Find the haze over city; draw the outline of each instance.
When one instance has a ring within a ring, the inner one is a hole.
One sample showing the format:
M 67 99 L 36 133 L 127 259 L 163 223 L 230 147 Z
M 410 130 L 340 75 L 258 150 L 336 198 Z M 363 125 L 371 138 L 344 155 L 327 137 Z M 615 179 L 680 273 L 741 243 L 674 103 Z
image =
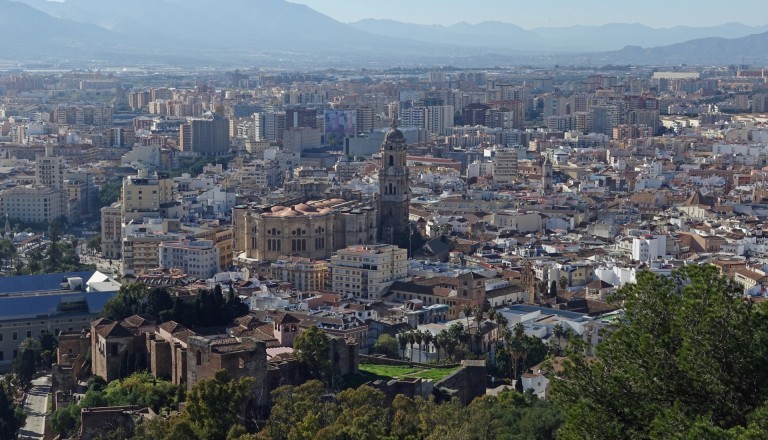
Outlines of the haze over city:
M 758 1 L 691 1 L 313 0 L 0 0 L 0 440 L 447 440 L 512 440 L 768 439 L 768 8 Z
M 541 27 L 588 25 L 602 25 L 610 23 L 638 23 L 653 27 L 696 26 L 712 26 L 732 22 L 739 22 L 752 26 L 768 24 L 768 10 L 761 0 L 740 0 L 726 3 L 694 0 L 648 0 L 640 3 L 606 0 L 548 0 L 530 1 L 508 0 L 480 0 L 469 4 L 463 0 L 391 0 L 387 1 L 367 0 L 289 0 L 293 3 L 304 4 L 341 22 L 352 22 L 367 19 L 389 19 L 411 23 L 437 25 L 451 25 L 461 22 L 477 23 L 485 21 L 498 21 L 516 24 L 526 29 Z

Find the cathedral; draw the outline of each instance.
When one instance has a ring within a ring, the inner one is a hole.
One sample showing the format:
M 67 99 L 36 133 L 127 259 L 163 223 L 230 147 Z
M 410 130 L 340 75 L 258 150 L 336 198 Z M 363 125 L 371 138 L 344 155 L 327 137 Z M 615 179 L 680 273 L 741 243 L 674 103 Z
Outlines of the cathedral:
M 335 251 L 351 245 L 380 243 L 396 245 L 408 250 L 410 240 L 409 217 L 409 173 L 406 165 L 407 146 L 405 137 L 394 121 L 392 127 L 386 134 L 381 149 L 381 166 L 379 172 L 379 196 L 376 204 L 369 205 L 367 201 L 334 199 L 309 201 L 288 206 L 239 205 L 233 209 L 233 239 L 235 259 L 240 265 L 268 261 L 275 261 L 287 255 L 292 255 L 313 259 L 328 259 Z
M 379 172 L 378 240 L 381 243 L 392 244 L 407 249 L 410 236 L 409 223 L 409 203 L 410 199 L 409 180 L 409 174 L 406 162 L 407 158 L 407 146 L 405 137 L 394 120 L 391 129 L 386 133 L 381 152 L 381 166 Z

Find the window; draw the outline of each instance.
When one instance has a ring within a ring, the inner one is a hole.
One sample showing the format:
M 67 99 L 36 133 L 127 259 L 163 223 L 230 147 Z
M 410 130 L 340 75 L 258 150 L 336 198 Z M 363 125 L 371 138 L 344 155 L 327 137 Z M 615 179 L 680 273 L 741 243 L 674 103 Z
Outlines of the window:
M 3 333 L 0 333 L 0 342 L 4 341 L 3 340 Z
M 110 353 L 113 357 L 114 356 L 118 355 L 118 345 L 116 344 L 110 344 Z
M 16 341 L 17 339 L 18 341 L 18 333 L 14 331 L 12 334 L 12 340 Z
M 4 352 L 2 351 L 0 351 L 0 362 L 3 361 L 4 361 Z
M 26 333 L 26 337 L 29 338 L 33 337 L 32 336 L 32 331 L 27 331 Z
M 244 369 L 246 366 L 245 358 L 242 356 L 240 356 L 239 359 L 238 363 L 238 367 L 241 369 Z
M 201 351 L 198 350 L 196 353 L 196 365 L 198 365 L 198 366 L 202 364 L 202 355 Z

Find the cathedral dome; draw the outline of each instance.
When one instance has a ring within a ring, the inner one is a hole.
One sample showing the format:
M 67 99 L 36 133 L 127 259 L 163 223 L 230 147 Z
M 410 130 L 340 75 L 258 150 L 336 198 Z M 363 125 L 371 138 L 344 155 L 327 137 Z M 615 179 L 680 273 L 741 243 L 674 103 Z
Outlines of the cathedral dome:
M 396 121 L 393 121 L 391 128 L 386 134 L 384 140 L 385 143 L 405 143 L 406 139 L 402 132 L 398 129 Z

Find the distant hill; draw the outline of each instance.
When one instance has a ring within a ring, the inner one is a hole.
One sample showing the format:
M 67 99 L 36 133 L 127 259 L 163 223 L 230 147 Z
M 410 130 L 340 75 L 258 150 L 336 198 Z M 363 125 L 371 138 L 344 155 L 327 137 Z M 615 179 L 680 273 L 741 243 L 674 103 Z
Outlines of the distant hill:
M 387 46 L 383 38 L 356 29 L 313 10 L 307 6 L 280 0 L 186 0 L 69 0 L 62 2 L 39 0 L 22 0 L 29 4 L 55 17 L 96 25 L 133 39 L 145 40 L 150 39 L 157 44 L 172 43 L 176 46 L 184 46 L 186 50 L 221 48 L 239 49 L 246 48 L 257 52 L 320 50 L 331 52 L 341 52 L 351 50 L 383 49 Z
M 532 50 L 562 52 L 588 52 L 618 50 L 626 46 L 660 46 L 708 37 L 735 38 L 757 33 L 768 31 L 768 26 L 752 27 L 737 23 L 729 23 L 717 26 L 705 27 L 695 27 L 679 26 L 668 28 L 654 28 L 640 24 L 625 23 L 615 23 L 598 26 L 545 27 L 526 30 L 513 24 L 498 22 L 484 22 L 476 24 L 460 23 L 450 26 L 409 24 L 391 20 L 366 19 L 349 24 L 360 30 L 386 36 L 398 36 L 426 42 L 482 47 L 505 48 L 513 47 L 519 50 Z
M 0 57 L 4 58 L 33 56 L 37 58 L 48 55 L 58 57 L 79 53 L 84 54 L 95 53 L 108 47 L 118 47 L 120 43 L 119 38 L 110 32 L 96 26 L 55 18 L 25 4 L 6 0 L 0 0 L 0 38 L 4 43 L 0 52 Z
M 486 22 L 478 24 L 459 23 L 451 26 L 424 26 L 388 20 L 365 20 L 350 24 L 341 23 L 306 6 L 282 0 L 91 0 L 46 1 L 42 0 L 0 1 L 0 35 L 6 43 L 0 51 L 0 59 L 69 60 L 71 64 L 96 59 L 112 62 L 138 62 L 200 65 L 270 65 L 288 68 L 316 66 L 330 67 L 349 66 L 388 67 L 402 65 L 433 65 L 480 66 L 526 64 L 553 64 L 587 59 L 605 63 L 696 63 L 723 60 L 729 63 L 764 59 L 764 39 L 743 36 L 758 29 L 736 23 L 706 28 L 685 28 L 656 29 L 636 24 L 618 24 L 525 30 L 513 24 L 498 22 Z M 694 37 L 741 37 L 736 41 L 714 38 L 692 41 L 690 46 L 664 46 L 666 42 L 680 43 Z
M 451 26 L 410 24 L 393 20 L 373 19 L 367 19 L 349 24 L 355 28 L 362 31 L 385 36 L 404 38 L 436 44 L 448 44 L 462 46 L 503 48 L 513 47 L 525 50 L 538 49 L 543 47 L 540 37 L 533 33 L 513 24 L 498 22 L 485 22 L 478 24 L 459 23 Z
M 698 65 L 707 64 L 718 65 L 747 63 L 752 64 L 763 64 L 768 62 L 768 32 L 732 39 L 718 38 L 704 38 L 671 45 L 646 48 L 636 47 L 627 47 L 619 51 L 600 54 L 598 59 L 609 60 L 616 63 L 649 64 L 687 64 Z

